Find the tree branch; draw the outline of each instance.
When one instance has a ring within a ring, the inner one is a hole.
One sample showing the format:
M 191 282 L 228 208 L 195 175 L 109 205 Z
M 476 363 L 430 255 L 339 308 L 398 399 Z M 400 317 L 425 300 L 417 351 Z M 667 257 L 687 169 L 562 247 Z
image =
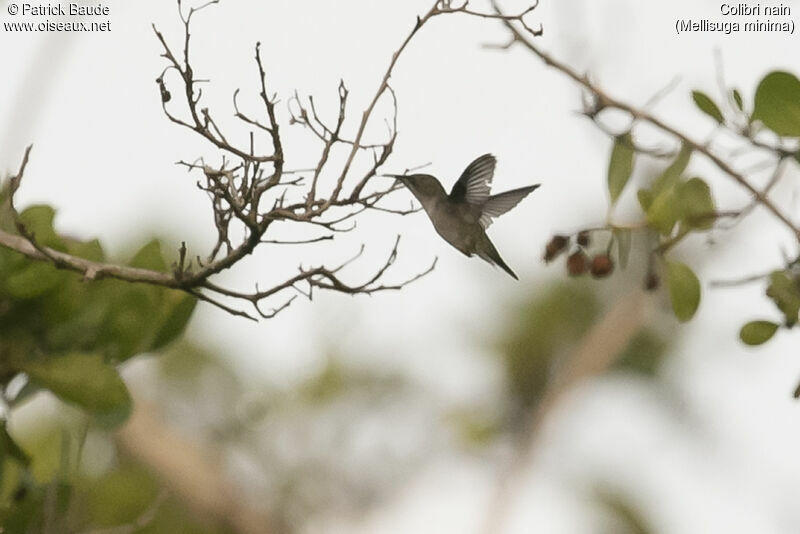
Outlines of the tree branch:
M 791 231 L 796 240 L 800 240 L 800 228 L 769 199 L 767 195 L 756 187 L 741 173 L 732 168 L 730 164 L 709 149 L 707 145 L 692 138 L 644 110 L 635 107 L 611 96 L 591 81 L 588 76 L 580 74 L 568 65 L 559 61 L 543 51 L 527 36 L 514 26 L 513 19 L 506 18 L 495 2 L 493 2 L 495 12 L 503 17 L 502 21 L 512 34 L 512 40 L 504 47 L 509 47 L 516 43 L 520 44 L 542 60 L 547 65 L 560 71 L 591 93 L 596 100 L 596 106 L 597 110 L 613 108 L 627 112 L 634 121 L 642 121 L 650 124 L 679 140 L 697 152 L 704 155 L 719 169 L 751 194 L 755 200 L 762 205 L 776 217 L 785 227 Z

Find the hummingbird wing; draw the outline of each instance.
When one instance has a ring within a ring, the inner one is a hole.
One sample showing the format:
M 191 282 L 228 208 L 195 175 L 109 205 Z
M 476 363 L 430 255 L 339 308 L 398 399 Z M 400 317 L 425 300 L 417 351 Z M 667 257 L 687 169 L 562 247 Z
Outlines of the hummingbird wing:
M 487 200 L 483 206 L 479 222 L 484 229 L 488 228 L 493 221 L 493 218 L 498 217 L 514 207 L 524 198 L 535 189 L 539 187 L 540 183 L 535 185 L 519 188 L 492 196 Z
M 450 194 L 450 200 L 457 202 L 465 201 L 470 204 L 474 205 L 481 206 L 489 200 L 491 185 L 496 164 L 496 158 L 491 154 L 484 154 L 469 164 L 453 187 Z

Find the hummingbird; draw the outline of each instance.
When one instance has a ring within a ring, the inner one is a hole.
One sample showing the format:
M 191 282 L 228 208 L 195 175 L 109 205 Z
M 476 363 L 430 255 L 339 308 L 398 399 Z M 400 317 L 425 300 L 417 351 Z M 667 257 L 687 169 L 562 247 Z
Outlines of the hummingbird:
M 435 229 L 444 240 L 468 257 L 476 255 L 490 264 L 499 266 L 517 281 L 518 277 L 504 261 L 487 235 L 486 230 L 496 218 L 510 210 L 541 184 L 536 184 L 512 190 L 495 195 L 490 195 L 492 181 L 497 161 L 493 154 L 484 154 L 470 163 L 463 172 L 448 195 L 437 178 L 429 174 L 388 175 L 404 184 L 418 200 L 430 219 Z

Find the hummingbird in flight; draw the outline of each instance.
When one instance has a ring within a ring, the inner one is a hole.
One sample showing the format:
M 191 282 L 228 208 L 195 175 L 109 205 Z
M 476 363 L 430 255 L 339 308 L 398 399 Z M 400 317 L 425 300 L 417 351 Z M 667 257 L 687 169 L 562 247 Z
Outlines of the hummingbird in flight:
M 490 194 L 492 182 L 497 160 L 492 154 L 484 154 L 469 164 L 459 178 L 448 195 L 437 178 L 427 174 L 396 175 L 385 175 L 400 181 L 418 200 L 430 219 L 437 233 L 450 244 L 468 257 L 476 255 L 490 264 L 499 266 L 517 281 L 517 276 L 501 257 L 486 233 L 494 218 L 498 217 L 514 207 L 541 184 L 532 185 L 494 195 Z

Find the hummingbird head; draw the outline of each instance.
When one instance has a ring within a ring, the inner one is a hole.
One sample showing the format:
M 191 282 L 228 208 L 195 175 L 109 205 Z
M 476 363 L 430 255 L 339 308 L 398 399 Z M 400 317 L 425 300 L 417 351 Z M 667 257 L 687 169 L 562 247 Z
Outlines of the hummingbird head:
M 447 196 L 440 182 L 434 176 L 425 174 L 414 174 L 412 175 L 386 175 L 396 179 L 405 185 L 418 200 L 426 211 L 437 199 Z

